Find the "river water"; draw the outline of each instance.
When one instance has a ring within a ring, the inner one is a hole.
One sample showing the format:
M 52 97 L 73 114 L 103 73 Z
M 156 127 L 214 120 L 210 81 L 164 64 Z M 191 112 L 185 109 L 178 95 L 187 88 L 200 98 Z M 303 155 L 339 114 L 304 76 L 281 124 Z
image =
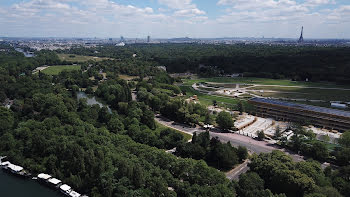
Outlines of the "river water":
M 89 97 L 86 93 L 82 92 L 78 92 L 77 94 L 77 98 L 78 100 L 82 98 L 86 98 L 87 100 L 87 104 L 91 106 L 91 105 L 95 105 L 96 104 L 100 106 L 101 108 L 105 106 L 107 107 L 109 113 L 112 113 L 112 110 L 108 107 L 110 106 L 105 105 L 98 101 L 97 101 L 95 96 L 91 97 Z
M 0 169 L 0 196 L 3 197 L 62 197 L 59 192 L 48 188 L 40 184 L 35 180 L 27 179 L 20 178 L 13 175 L 7 173 Z
M 36 180 L 26 179 L 20 178 L 11 174 L 7 173 L 0 169 L 0 197 L 62 197 L 59 192 L 51 189 L 40 184 Z M 101 102 L 97 101 L 95 97 L 90 97 L 83 92 L 77 92 L 77 99 L 83 98 L 87 98 L 87 104 L 92 105 L 96 104 L 102 107 L 107 105 L 102 104 Z M 109 112 L 112 113 L 111 109 L 107 106 Z
M 33 53 L 29 53 L 29 52 L 22 50 L 24 49 L 19 48 L 15 48 L 16 51 L 23 53 L 25 57 L 34 57 L 34 54 Z

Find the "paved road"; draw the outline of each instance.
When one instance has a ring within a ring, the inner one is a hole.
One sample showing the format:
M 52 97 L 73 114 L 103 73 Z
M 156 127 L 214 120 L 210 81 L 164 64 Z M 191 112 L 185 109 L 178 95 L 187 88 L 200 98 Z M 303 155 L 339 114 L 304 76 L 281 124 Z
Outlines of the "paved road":
M 251 160 L 246 160 L 246 161 L 230 171 L 226 173 L 225 173 L 227 178 L 230 180 L 238 180 L 240 175 L 248 171 L 249 169 L 248 165 L 250 161 Z

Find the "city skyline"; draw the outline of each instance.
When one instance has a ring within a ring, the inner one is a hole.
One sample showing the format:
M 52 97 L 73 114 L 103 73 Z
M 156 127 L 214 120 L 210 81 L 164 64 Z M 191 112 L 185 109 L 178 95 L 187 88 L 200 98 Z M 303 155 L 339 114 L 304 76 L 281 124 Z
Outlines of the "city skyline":
M 5 2 L 0 2 L 0 37 L 88 37 L 117 38 L 122 35 L 129 38 L 145 38 L 149 35 L 153 38 L 173 38 L 177 37 L 208 38 L 234 37 L 299 38 L 301 25 L 305 28 L 304 39 L 327 38 L 350 38 L 350 4 L 344 0 L 213 0 L 147 0 L 143 1 L 135 0 L 131 1 L 121 0 L 89 0 L 83 1 L 75 0 L 10 0 Z

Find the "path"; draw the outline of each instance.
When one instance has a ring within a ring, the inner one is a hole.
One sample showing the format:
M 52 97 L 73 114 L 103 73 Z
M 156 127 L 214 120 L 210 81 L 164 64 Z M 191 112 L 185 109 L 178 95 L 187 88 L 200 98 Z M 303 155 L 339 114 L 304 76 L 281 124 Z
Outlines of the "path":
M 250 161 L 250 160 L 247 159 L 245 162 L 239 165 L 230 171 L 226 173 L 225 172 L 226 177 L 230 180 L 238 180 L 240 175 L 248 171 L 249 169 L 248 165 Z

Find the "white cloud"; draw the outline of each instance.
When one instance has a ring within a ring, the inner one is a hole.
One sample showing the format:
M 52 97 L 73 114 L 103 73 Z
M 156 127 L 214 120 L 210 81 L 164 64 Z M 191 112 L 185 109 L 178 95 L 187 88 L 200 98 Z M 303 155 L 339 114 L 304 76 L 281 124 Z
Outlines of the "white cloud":
M 193 17 L 198 15 L 202 15 L 206 14 L 205 12 L 196 8 L 192 8 L 194 9 L 186 9 L 175 11 L 174 14 L 175 16 L 186 17 Z
M 158 9 L 150 7 L 142 7 L 118 3 L 114 0 L 28 0 L 6 7 L 0 5 L 0 36 L 49 36 L 108 37 L 118 37 L 122 34 L 126 37 L 144 37 L 148 35 L 155 37 L 180 37 L 185 36 L 196 37 L 254 36 L 298 37 L 301 25 L 305 26 L 305 36 L 324 37 L 350 36 L 350 5 L 334 5 L 328 9 L 324 9 L 324 5 L 334 3 L 333 0 L 305 0 L 301 2 L 296 0 L 218 0 L 217 3 L 222 11 L 219 17 L 209 17 L 204 10 L 199 9 L 192 0 L 157 0 L 162 6 Z M 319 5 L 323 10 L 318 9 Z
M 173 9 L 189 9 L 196 8 L 196 5 L 194 4 L 192 4 L 192 0 L 158 0 L 159 3 Z

